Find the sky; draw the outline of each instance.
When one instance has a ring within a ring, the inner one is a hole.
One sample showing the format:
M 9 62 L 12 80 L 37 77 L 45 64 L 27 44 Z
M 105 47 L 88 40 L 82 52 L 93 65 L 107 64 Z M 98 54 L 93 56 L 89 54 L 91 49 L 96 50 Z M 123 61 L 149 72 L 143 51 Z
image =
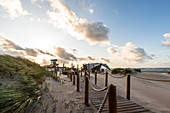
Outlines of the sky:
M 75 65 L 79 64 L 80 66 L 84 63 L 91 63 L 98 62 L 107 64 L 112 68 L 122 67 L 127 68 L 170 68 L 170 6 L 170 0 L 101 0 L 0 0 L 0 54 L 7 54 L 15 56 L 19 56 L 27 58 L 42 65 L 50 64 L 50 59 L 58 58 L 60 65 L 64 64 L 68 66 L 72 63 Z

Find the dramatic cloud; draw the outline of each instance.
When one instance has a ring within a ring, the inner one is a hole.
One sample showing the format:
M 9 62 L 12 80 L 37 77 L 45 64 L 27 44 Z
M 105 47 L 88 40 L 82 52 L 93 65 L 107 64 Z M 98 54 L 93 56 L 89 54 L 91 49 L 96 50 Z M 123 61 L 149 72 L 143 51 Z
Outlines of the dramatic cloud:
M 55 49 L 57 54 L 61 59 L 71 61 L 76 61 L 77 60 L 76 56 L 75 56 L 72 54 L 67 52 L 64 48 L 58 47 L 54 47 L 54 49 Z
M 6 52 L 16 55 L 24 56 L 28 56 L 37 57 L 37 55 L 41 54 L 50 56 L 54 57 L 56 56 L 48 52 L 45 52 L 39 49 L 25 48 L 23 48 L 15 43 L 1 36 L 0 37 L 0 49 Z
M 110 63 L 110 60 L 105 58 L 101 58 L 99 59 L 106 63 Z
M 36 57 L 38 55 L 38 51 L 37 53 L 34 49 L 28 48 L 23 48 L 15 43 L 1 36 L 0 35 L 0 39 L 1 45 L 0 43 L 1 46 L 0 47 L 2 50 L 13 54 L 22 55 L 22 56 L 25 55 Z
M 86 57 L 77 58 L 79 62 L 80 60 L 80 62 L 83 61 L 90 62 L 94 62 L 98 60 L 90 56 L 88 56 Z
M 88 60 L 94 61 L 96 59 L 94 58 L 93 58 L 89 56 L 85 59 Z
M 166 33 L 162 36 L 166 38 L 166 41 L 162 42 L 162 45 L 165 46 L 170 47 L 170 33 Z
M 48 0 L 50 3 L 53 10 L 51 12 L 49 9 L 47 13 L 50 19 L 49 21 L 55 26 L 59 28 L 61 28 L 65 30 L 70 34 L 78 39 L 86 40 L 87 41 L 91 44 L 93 45 L 95 44 L 99 44 L 103 43 L 105 44 L 109 44 L 108 33 L 109 35 L 109 29 L 101 22 L 88 22 L 86 19 L 82 18 L 78 18 L 73 11 L 62 2 L 59 0 Z
M 25 10 L 22 8 L 21 1 L 19 0 L 0 0 L 0 6 L 7 10 L 7 12 L 10 16 L 12 18 L 16 18 L 23 15 L 28 15 L 29 13 Z
M 113 55 L 114 55 L 114 57 L 118 58 L 125 61 L 133 63 L 141 63 L 146 61 L 144 60 L 151 60 L 152 58 L 152 56 L 147 54 L 143 48 L 137 47 L 134 43 L 130 42 L 128 42 L 128 44 L 127 42 L 125 46 L 118 47 L 120 46 L 116 46 L 116 50 L 115 48 L 108 48 L 108 52 Z
M 48 52 L 45 52 L 39 49 L 35 49 L 40 53 L 54 57 L 56 56 Z
M 42 60 L 41 65 L 49 65 L 51 62 L 49 60 L 43 59 Z

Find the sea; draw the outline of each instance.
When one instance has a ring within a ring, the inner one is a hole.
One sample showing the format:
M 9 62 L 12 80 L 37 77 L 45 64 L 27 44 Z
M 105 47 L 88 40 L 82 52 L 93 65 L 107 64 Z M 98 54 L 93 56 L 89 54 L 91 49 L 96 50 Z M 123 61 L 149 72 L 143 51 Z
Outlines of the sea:
M 170 72 L 170 68 L 140 68 L 142 72 L 152 72 L 165 73 Z

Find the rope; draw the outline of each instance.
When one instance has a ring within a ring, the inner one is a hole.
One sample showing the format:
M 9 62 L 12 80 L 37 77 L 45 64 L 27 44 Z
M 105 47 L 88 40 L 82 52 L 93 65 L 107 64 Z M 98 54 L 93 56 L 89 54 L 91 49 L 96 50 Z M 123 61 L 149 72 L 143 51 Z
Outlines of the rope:
M 161 80 L 149 78 L 140 77 L 135 75 L 131 76 L 134 77 L 135 77 L 140 79 L 153 81 L 166 82 L 170 82 L 170 80 Z
M 107 89 L 109 87 L 107 86 L 101 89 L 97 89 L 93 86 L 94 84 L 89 81 L 89 78 L 88 80 L 90 84 L 90 85 L 94 91 L 101 92 Z
M 102 103 L 99 108 L 97 112 L 97 113 L 101 113 L 102 110 L 106 102 L 108 94 L 110 90 L 110 86 L 109 84 L 109 88 L 108 88 L 103 100 Z
M 82 80 L 80 79 L 81 82 L 84 82 L 86 80 Z
M 126 74 L 122 76 L 114 76 L 109 73 L 108 73 L 111 77 L 116 78 L 122 78 L 126 77 Z

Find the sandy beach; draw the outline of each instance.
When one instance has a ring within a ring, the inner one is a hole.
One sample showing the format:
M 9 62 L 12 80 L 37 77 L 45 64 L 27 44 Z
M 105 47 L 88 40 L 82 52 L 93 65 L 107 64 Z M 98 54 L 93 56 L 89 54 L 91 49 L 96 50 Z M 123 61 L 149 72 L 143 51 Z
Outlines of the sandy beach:
M 43 93 L 41 100 L 41 104 L 39 104 L 38 108 L 35 113 L 96 113 L 96 111 L 94 107 L 90 104 L 90 106 L 88 107 L 84 105 L 84 92 L 82 88 L 80 92 L 76 92 L 76 85 L 73 85 L 71 81 L 67 77 L 66 75 L 62 75 L 60 79 L 60 81 L 56 81 L 53 79 L 49 77 L 47 77 L 45 81 L 46 87 Z M 170 113 L 170 103 L 169 105 L 170 97 L 170 86 L 169 88 L 170 83 L 149 81 L 144 80 L 132 77 L 131 78 L 131 100 L 132 100 L 136 103 L 141 105 L 150 110 L 157 113 Z M 116 85 L 117 90 L 117 94 L 123 96 L 121 97 L 126 97 L 126 77 L 118 79 L 110 77 L 109 75 L 109 84 L 111 83 L 115 85 Z M 141 72 L 143 73 L 138 73 L 135 75 L 148 78 L 163 79 L 169 79 L 170 81 L 170 75 L 163 74 L 159 73 L 147 72 Z M 105 78 L 104 74 L 98 74 L 98 84 L 100 87 L 104 87 L 104 82 Z M 91 77 L 90 81 L 94 83 L 94 74 L 91 74 Z
M 35 113 L 96 113 L 96 111 L 90 102 L 90 104 L 88 107 L 84 105 L 84 93 L 83 91 L 77 92 L 76 90 L 76 86 L 72 84 L 72 82 L 68 79 L 66 75 L 62 75 L 59 82 L 50 77 L 47 77 L 44 84 L 45 84 L 45 88 L 46 87 L 42 95 L 42 97 L 40 103 L 35 111 Z

